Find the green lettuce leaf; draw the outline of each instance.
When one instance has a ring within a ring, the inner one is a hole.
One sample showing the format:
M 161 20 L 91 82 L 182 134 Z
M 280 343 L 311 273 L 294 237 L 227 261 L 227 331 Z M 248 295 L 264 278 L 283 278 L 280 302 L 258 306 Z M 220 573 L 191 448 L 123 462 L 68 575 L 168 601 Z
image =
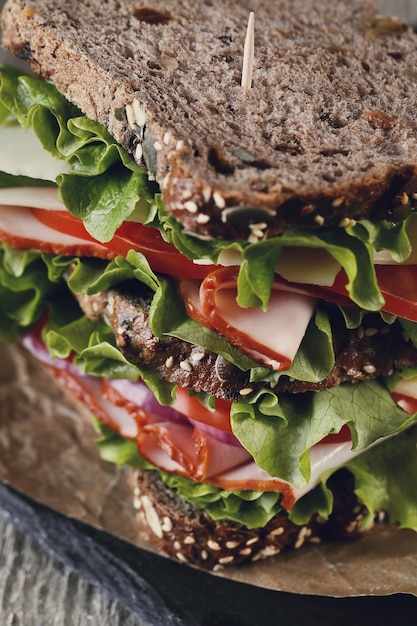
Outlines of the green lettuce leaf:
M 259 466 L 273 476 L 278 476 L 300 488 L 306 485 L 310 478 L 310 448 L 323 439 L 327 434 L 339 432 L 346 423 L 351 431 L 353 449 L 363 450 L 382 438 L 399 432 L 412 423 L 416 418 L 403 411 L 396 403 L 388 390 L 380 380 L 358 382 L 356 385 L 344 384 L 319 392 L 309 392 L 301 394 L 283 394 L 277 395 L 273 391 L 263 390 L 242 401 L 233 404 L 231 411 L 231 423 L 233 432 L 242 444 L 251 454 Z
M 136 211 L 146 220 L 152 206 L 155 187 L 149 183 L 146 172 L 138 167 L 132 158 L 113 138 L 102 125 L 83 116 L 77 107 L 68 102 L 51 83 L 24 74 L 18 69 L 0 65 L 0 105 L 2 113 L 0 123 L 16 119 L 24 129 L 32 127 L 44 148 L 55 157 L 71 165 L 71 173 L 58 176 L 57 182 L 62 200 L 72 214 L 83 219 L 88 232 L 99 241 L 106 242 L 110 240 L 119 226 Z
M 51 282 L 47 264 L 47 256 L 28 250 L 18 250 L 0 243 L 0 341 L 10 341 L 25 334 L 41 317 L 46 311 L 50 300 L 61 296 L 63 292 L 62 284 L 57 281 Z

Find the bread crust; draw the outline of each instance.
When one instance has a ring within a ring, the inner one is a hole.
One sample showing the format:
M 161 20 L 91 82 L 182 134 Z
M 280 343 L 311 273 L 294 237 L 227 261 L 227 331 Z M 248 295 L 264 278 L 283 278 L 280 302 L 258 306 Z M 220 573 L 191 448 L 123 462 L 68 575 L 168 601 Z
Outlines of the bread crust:
M 246 239 L 263 238 L 290 229 L 348 225 L 349 220 L 363 218 L 401 220 L 414 208 L 417 185 L 417 149 L 416 94 L 417 38 L 408 27 L 395 19 L 380 17 L 373 3 L 289 0 L 272 3 L 266 0 L 255 2 L 256 36 L 253 88 L 248 92 L 240 87 L 242 56 L 248 13 L 246 3 L 224 0 L 220 3 L 156 1 L 146 11 L 125 0 L 87 3 L 44 0 L 9 0 L 2 15 L 3 45 L 31 63 L 32 70 L 55 82 L 59 90 L 92 118 L 101 122 L 160 184 L 166 209 L 182 223 L 186 231 L 203 238 Z
M 350 473 L 342 471 L 333 478 L 334 513 L 326 520 L 315 514 L 306 524 L 299 525 L 291 522 L 286 511 L 279 513 L 262 528 L 250 528 L 239 523 L 226 520 L 215 520 L 197 506 L 184 501 L 171 489 L 164 484 L 156 471 L 146 470 L 136 474 L 136 484 L 134 502 L 140 527 L 159 552 L 179 561 L 211 570 L 220 570 L 227 566 L 249 563 L 277 555 L 286 550 L 301 548 L 304 544 L 319 543 L 323 540 L 352 540 L 357 538 L 362 531 L 361 525 L 368 511 L 353 493 Z

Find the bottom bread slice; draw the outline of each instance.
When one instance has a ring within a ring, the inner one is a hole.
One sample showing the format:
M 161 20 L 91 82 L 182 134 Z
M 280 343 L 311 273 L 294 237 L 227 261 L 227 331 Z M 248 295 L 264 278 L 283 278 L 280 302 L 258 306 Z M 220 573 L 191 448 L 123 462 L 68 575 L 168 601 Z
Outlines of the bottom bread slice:
M 350 540 L 358 537 L 362 529 L 361 522 L 368 512 L 353 493 L 351 476 L 347 471 L 341 470 L 334 475 L 331 486 L 334 496 L 334 507 L 332 515 L 326 520 L 317 515 L 313 516 L 306 525 L 298 525 L 291 522 L 286 511 L 277 514 L 264 528 L 249 528 L 238 523 L 226 520 L 214 520 L 203 510 L 197 506 L 183 500 L 174 489 L 167 487 L 156 470 L 137 471 L 134 501 L 138 519 L 141 529 L 158 552 L 182 562 L 216 571 L 226 566 L 252 562 L 279 554 L 282 550 L 297 549 L 307 543 L 317 543 L 323 540 Z

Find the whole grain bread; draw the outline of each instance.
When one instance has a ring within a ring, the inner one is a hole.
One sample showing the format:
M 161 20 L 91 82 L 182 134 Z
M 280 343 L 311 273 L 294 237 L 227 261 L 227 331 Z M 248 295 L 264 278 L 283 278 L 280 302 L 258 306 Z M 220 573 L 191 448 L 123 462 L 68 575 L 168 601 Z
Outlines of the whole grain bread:
M 104 124 L 160 184 L 166 208 L 184 225 L 185 230 L 204 238 L 257 239 L 288 229 L 348 225 L 351 219 L 365 218 L 402 220 L 414 206 L 417 189 L 417 36 L 399 20 L 381 17 L 372 2 L 323 0 L 192 1 L 156 0 L 147 6 L 125 1 L 8 0 L 2 15 L 3 45 L 29 62 L 34 71 L 55 82 L 59 90 L 92 118 Z M 255 58 L 252 89 L 246 91 L 240 85 L 245 34 L 250 10 L 255 12 Z
M 174 337 L 158 338 L 153 333 L 148 319 L 153 293 L 148 287 L 137 281 L 127 282 L 119 286 L 93 295 L 76 295 L 80 306 L 88 317 L 93 320 L 103 319 L 108 321 L 113 329 L 117 346 L 129 361 L 154 372 L 160 378 L 198 392 L 202 391 L 219 398 L 235 401 L 250 389 L 254 391 L 263 386 L 269 386 L 269 382 L 250 382 L 250 372 L 239 369 L 229 361 L 215 353 L 191 342 Z M 319 382 L 300 381 L 288 376 L 281 376 L 275 388 L 277 392 L 301 393 L 307 391 L 318 391 L 336 386 L 344 382 L 354 382 L 373 379 L 379 376 L 388 376 L 417 364 L 417 349 L 405 334 L 399 321 L 387 325 L 379 314 L 367 315 L 359 328 L 347 329 L 343 317 L 336 308 L 330 313 L 335 361 L 332 371 Z
M 285 550 L 298 549 L 305 544 L 331 540 L 351 540 L 357 538 L 361 531 L 361 525 L 367 510 L 352 492 L 352 483 L 350 474 L 342 470 L 332 478 L 331 484 L 334 500 L 333 514 L 326 520 L 315 514 L 305 525 L 294 524 L 289 518 L 287 512 L 281 511 L 262 528 L 250 528 L 239 523 L 227 520 L 215 520 L 198 506 L 184 501 L 175 491 L 164 484 L 156 471 L 147 470 L 137 473 L 134 504 L 138 512 L 138 521 L 143 532 L 159 552 L 177 560 L 211 570 L 218 570 L 228 566 L 256 561 L 277 555 Z

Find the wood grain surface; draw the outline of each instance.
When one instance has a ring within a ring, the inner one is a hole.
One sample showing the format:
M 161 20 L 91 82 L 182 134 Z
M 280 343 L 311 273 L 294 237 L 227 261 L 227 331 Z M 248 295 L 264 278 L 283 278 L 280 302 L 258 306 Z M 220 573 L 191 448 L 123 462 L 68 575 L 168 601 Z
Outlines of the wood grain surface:
M 102 591 L 84 580 L 36 544 L 29 538 L 18 532 L 14 526 L 0 516 L 0 626 L 154 626 L 144 622 L 137 616 L 132 614 Z M 380 0 L 379 5 L 383 11 L 417 23 L 417 0 Z

